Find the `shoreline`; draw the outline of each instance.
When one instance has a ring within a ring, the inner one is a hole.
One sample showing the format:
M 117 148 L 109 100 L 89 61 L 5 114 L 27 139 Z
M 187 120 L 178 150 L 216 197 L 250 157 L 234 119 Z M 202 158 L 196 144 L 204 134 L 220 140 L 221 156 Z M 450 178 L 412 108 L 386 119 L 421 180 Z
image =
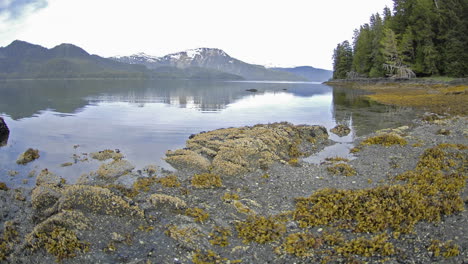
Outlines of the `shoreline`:
M 364 90 L 372 93 L 365 96 L 372 100 L 387 105 L 410 107 L 445 116 L 467 116 L 466 102 L 468 102 L 468 79 L 455 79 L 451 81 L 446 81 L 419 79 L 403 79 L 399 80 L 395 79 L 382 79 L 333 80 L 324 83 L 331 86 L 343 87 Z
M 205 188 L 194 185 L 194 171 L 190 170 L 171 172 L 148 166 L 141 172 L 134 172 L 131 164 L 122 159 L 103 161 L 101 168 L 77 184 L 69 185 L 52 172 L 42 172 L 33 191 L 22 188 L 0 191 L 0 196 L 5 202 L 0 209 L 5 216 L 3 220 L 4 247 L 0 247 L 3 258 L 12 263 L 22 263 L 35 259 L 40 262 L 52 262 L 61 258 L 63 263 L 104 262 L 135 263 L 216 263 L 235 263 L 240 260 L 244 263 L 282 263 L 323 261 L 327 263 L 363 262 L 385 260 L 407 263 L 461 263 L 468 260 L 468 241 L 467 212 L 454 210 L 451 216 L 441 215 L 441 221 L 429 222 L 424 218 L 417 218 L 412 232 L 398 231 L 398 226 L 404 227 L 403 223 L 367 234 L 359 230 L 354 221 L 332 221 L 305 227 L 299 212 L 298 201 L 331 188 L 346 190 L 345 197 L 373 190 L 384 190 L 388 187 L 406 185 L 404 180 L 395 181 L 395 177 L 415 170 L 425 152 L 442 144 L 467 144 L 467 117 L 455 117 L 448 119 L 426 121 L 416 120 L 411 126 L 390 129 L 355 139 L 354 144 L 360 147 L 353 160 L 336 159 L 320 164 L 310 164 L 299 158 L 296 164 L 276 162 L 265 171 L 259 168 L 237 175 L 230 176 L 222 175 Z M 405 146 L 359 145 L 366 139 L 383 133 L 395 134 L 408 142 Z M 453 152 L 466 164 L 467 150 L 463 148 L 451 147 L 439 149 L 448 155 Z M 464 208 L 468 199 L 467 187 L 456 192 Z M 360 252 L 365 243 L 373 244 L 371 253 Z M 264 226 L 268 230 L 261 239 L 255 233 Z M 62 241 L 66 247 L 61 247 L 53 241 Z M 444 175 L 451 170 L 442 169 Z M 299 243 L 299 238 L 309 242 Z M 461 180 L 466 185 L 466 177 Z M 437 248 L 440 256 L 435 256 Z

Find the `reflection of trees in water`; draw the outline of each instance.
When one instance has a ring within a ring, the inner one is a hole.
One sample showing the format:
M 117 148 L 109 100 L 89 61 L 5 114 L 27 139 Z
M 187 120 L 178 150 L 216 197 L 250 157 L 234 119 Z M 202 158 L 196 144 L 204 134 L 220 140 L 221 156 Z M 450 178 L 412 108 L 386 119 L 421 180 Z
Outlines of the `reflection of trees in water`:
M 183 108 L 192 108 L 204 111 L 219 111 L 223 109 L 229 104 L 243 97 L 253 95 L 246 89 L 253 88 L 258 90 L 258 95 L 266 91 L 271 92 L 285 92 L 292 93 L 297 96 L 309 96 L 329 92 L 329 87 L 323 85 L 276 83 L 219 82 L 213 81 L 198 81 L 168 80 L 149 81 L 141 80 L 58 80 L 54 81 L 36 80 L 34 81 L 13 81 L 0 83 L 0 113 L 6 113 L 14 119 L 29 117 L 42 110 L 52 109 L 60 113 L 75 113 L 90 103 L 109 102 L 125 102 L 133 104 L 139 107 L 143 107 L 148 103 L 164 103 Z
M 407 123 L 416 116 L 414 112 L 411 108 L 398 107 L 383 105 L 368 99 L 363 96 L 369 93 L 361 90 L 337 87 L 333 87 L 333 97 L 332 114 L 337 124 L 342 124 L 349 125 L 351 124 L 357 136 L 364 135 L 376 130 L 386 128 L 400 126 Z

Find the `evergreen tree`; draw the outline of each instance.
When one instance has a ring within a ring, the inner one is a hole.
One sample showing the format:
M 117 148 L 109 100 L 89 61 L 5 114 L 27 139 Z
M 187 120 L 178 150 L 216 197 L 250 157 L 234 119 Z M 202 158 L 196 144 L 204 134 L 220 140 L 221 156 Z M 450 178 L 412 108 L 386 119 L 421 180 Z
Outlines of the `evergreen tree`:
M 348 76 L 347 75 L 351 70 L 352 66 L 353 52 L 351 46 L 348 41 L 345 41 L 340 44 L 339 43 L 334 51 L 333 60 L 334 61 L 333 66 L 334 70 L 333 77 L 335 79 L 344 79 Z
M 352 55 L 352 71 L 360 76 L 377 77 L 385 77 L 390 64 L 394 76 L 394 65 L 406 71 L 405 76 L 411 76 L 413 71 L 419 76 L 444 75 L 459 77 L 468 77 L 468 15 L 468 0 L 393 0 L 393 14 L 387 6 L 383 11 L 383 18 L 378 14 L 371 15 L 369 24 L 364 24 L 359 30 L 355 30 L 351 52 L 345 52 L 346 42 L 340 43 L 335 51 L 334 58 L 334 67 L 339 71 L 335 74 L 342 78 L 349 69 L 343 54 Z

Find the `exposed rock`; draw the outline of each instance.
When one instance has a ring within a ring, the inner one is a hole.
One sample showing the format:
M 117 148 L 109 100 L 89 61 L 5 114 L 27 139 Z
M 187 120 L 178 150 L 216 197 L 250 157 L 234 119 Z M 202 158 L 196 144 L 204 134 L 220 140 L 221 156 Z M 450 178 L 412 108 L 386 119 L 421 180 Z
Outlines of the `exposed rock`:
M 109 190 L 104 188 L 85 185 L 72 185 L 66 187 L 63 191 L 63 196 L 59 198 L 58 205 L 59 211 L 64 210 L 80 210 L 86 212 L 90 212 L 98 214 L 121 216 L 136 216 L 143 217 L 143 211 L 138 206 L 132 205 L 121 197 L 114 194 Z
M 90 153 L 90 157 L 97 160 L 102 161 L 109 159 L 111 159 L 118 160 L 123 158 L 123 154 L 118 151 L 110 150 L 106 149 L 106 150 Z
M 272 163 L 284 160 L 289 160 L 304 155 L 310 155 L 313 148 L 327 139 L 328 135 L 325 128 L 320 126 L 309 126 L 303 125 L 295 126 L 289 123 L 276 123 L 265 125 L 257 125 L 250 127 L 231 128 L 215 130 L 205 133 L 201 133 L 188 140 L 186 144 L 187 148 L 174 151 L 167 151 L 165 161 L 178 169 L 188 168 L 193 170 L 202 172 L 212 168 L 212 172 L 221 175 L 234 175 L 247 172 L 257 168 L 268 168 Z
M 129 162 L 130 161 L 122 160 L 115 160 L 109 163 L 103 164 L 98 168 L 97 173 L 98 176 L 104 178 L 115 178 L 129 173 L 136 167 Z
M 18 164 L 24 165 L 40 157 L 39 152 L 39 150 L 30 148 L 23 153 L 19 156 L 16 162 Z
M 37 177 L 36 180 L 36 184 L 37 186 L 42 185 L 52 185 L 54 186 L 59 185 L 65 182 L 65 180 L 59 176 L 51 172 L 47 169 L 43 169 Z
M 31 196 L 31 203 L 34 209 L 41 211 L 49 208 L 53 206 L 58 200 L 61 196 L 60 189 L 56 188 L 52 186 L 43 185 L 41 186 L 37 186 L 37 187 L 33 189 Z
M 6 145 L 8 140 L 9 134 L 10 132 L 8 127 L 4 121 L 4 120 L 1 116 L 0 118 L 0 147 Z
M 331 129 L 330 131 L 335 134 L 341 137 L 346 136 L 351 132 L 351 130 L 348 126 L 342 125 L 340 124 Z
M 187 208 L 187 206 L 186 202 L 181 199 L 177 197 L 167 195 L 163 194 L 152 194 L 149 199 L 151 203 L 155 206 L 159 206 L 168 207 L 176 209 L 182 209 Z
M 209 170 L 211 164 L 209 160 L 193 151 L 182 149 L 172 151 L 167 151 L 166 155 L 167 157 L 165 160 L 170 164 L 176 168 L 181 169 L 187 168 L 194 169 L 200 171 L 205 172 Z

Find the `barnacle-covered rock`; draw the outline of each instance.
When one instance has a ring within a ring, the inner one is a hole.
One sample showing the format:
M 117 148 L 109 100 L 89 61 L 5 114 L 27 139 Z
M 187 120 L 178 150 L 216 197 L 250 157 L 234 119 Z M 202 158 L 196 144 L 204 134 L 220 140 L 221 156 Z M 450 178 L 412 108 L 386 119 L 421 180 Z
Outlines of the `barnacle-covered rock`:
M 64 179 L 48 170 L 49 169 L 45 169 L 40 172 L 36 179 L 36 186 L 45 185 L 51 185 L 56 186 L 64 183 L 65 181 Z
M 120 216 L 136 216 L 143 217 L 143 211 L 138 206 L 132 205 L 121 197 L 114 194 L 108 189 L 94 186 L 82 185 L 71 185 L 62 191 L 63 195 L 59 200 L 59 210 L 69 210 L 71 209 L 100 214 Z
M 321 126 L 294 125 L 285 122 L 262 125 L 257 125 L 250 127 L 245 127 L 221 129 L 195 135 L 188 140 L 186 144 L 187 148 L 182 150 L 170 151 L 166 154 L 166 161 L 177 169 L 192 169 L 197 171 L 204 172 L 211 168 L 211 172 L 222 175 L 235 175 L 247 172 L 257 168 L 261 168 L 265 169 L 275 162 L 296 158 L 302 155 L 310 155 L 314 147 L 323 142 L 329 137 L 325 128 Z
M 19 164 L 24 165 L 40 157 L 39 152 L 39 150 L 30 148 L 28 149 L 18 157 L 16 163 Z
M 331 129 L 330 131 L 335 134 L 341 137 L 346 136 L 351 132 L 351 130 L 348 126 L 342 125 L 340 124 Z
M 109 179 L 110 178 L 115 178 L 129 173 L 136 167 L 129 162 L 130 161 L 124 160 L 115 160 L 111 162 L 103 164 L 99 167 L 97 171 L 97 175 L 100 177 Z

